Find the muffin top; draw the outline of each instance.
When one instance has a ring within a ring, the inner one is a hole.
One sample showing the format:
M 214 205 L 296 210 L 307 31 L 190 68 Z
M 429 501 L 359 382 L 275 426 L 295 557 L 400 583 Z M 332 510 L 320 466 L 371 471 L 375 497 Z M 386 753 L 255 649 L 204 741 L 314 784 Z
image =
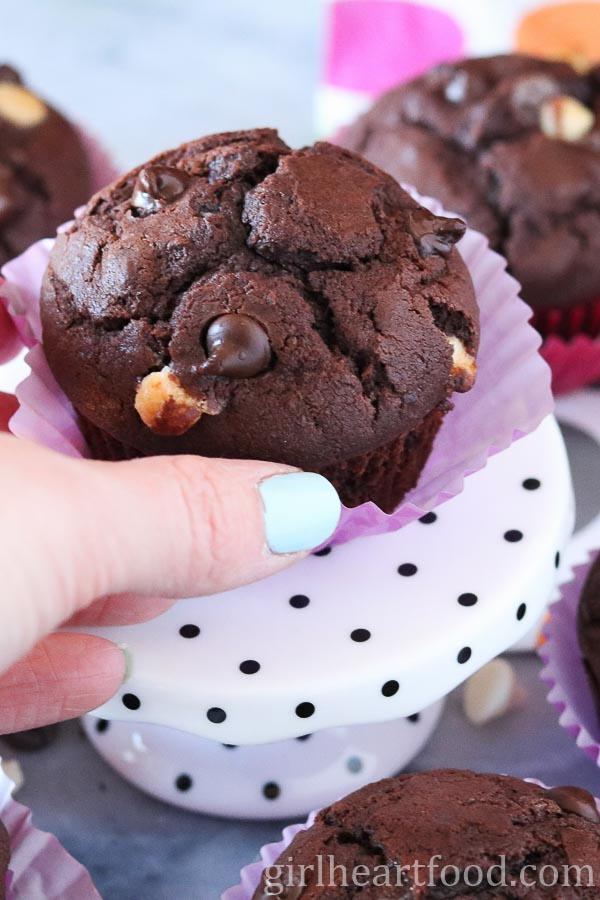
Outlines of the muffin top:
M 600 553 L 592 565 L 587 576 L 583 589 L 578 608 L 578 636 L 584 664 L 597 707 L 600 714 Z
M 398 178 L 441 200 L 446 207 L 465 216 L 469 224 L 485 233 L 494 248 L 507 257 L 512 274 L 521 282 L 525 299 L 536 307 L 558 307 L 600 297 L 600 68 L 587 75 L 578 74 L 569 64 L 516 55 L 474 59 L 436 67 L 423 76 L 383 95 L 371 109 L 342 135 L 342 144 L 360 153 Z
M 163 154 L 123 177 L 93 198 L 70 230 L 57 238 L 43 285 L 41 304 L 45 351 L 55 376 L 81 416 L 140 454 L 177 453 L 267 459 L 313 469 L 374 449 L 413 428 L 434 408 L 446 405 L 451 391 L 468 389 L 473 382 L 478 341 L 478 311 L 469 274 L 454 245 L 465 231 L 462 221 L 437 217 L 420 207 L 390 177 L 352 153 L 325 143 L 294 152 L 270 129 L 209 136 Z
M 86 153 L 78 133 L 66 119 L 37 96 L 25 88 L 18 73 L 9 66 L 1 65 L 0 70 L 0 265 L 22 252 L 32 243 L 44 237 L 52 236 L 59 225 L 72 218 L 75 208 L 88 198 L 91 186 Z
M 253 900 L 277 896 L 284 900 L 334 900 L 359 896 L 365 900 L 431 900 L 444 897 L 536 898 L 598 897 L 598 891 L 589 891 L 589 885 L 600 883 L 600 820 L 593 796 L 583 789 L 566 787 L 548 790 L 515 778 L 447 769 L 390 778 L 365 787 L 319 813 L 312 828 L 299 832 L 271 870 L 266 870 Z M 589 866 L 580 872 L 580 887 L 574 870 L 565 875 L 564 866 Z M 551 887 L 552 871 L 549 866 L 557 867 L 559 883 Z

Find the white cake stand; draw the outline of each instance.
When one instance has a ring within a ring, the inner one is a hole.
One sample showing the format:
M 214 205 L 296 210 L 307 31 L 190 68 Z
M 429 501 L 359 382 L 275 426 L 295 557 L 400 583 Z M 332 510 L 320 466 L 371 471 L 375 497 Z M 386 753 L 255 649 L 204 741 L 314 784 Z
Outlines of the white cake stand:
M 111 764 L 145 790 L 193 809 L 243 816 L 301 814 L 358 785 L 357 775 L 346 766 L 350 757 L 370 760 L 366 780 L 396 772 L 416 754 L 434 727 L 437 709 L 430 710 L 416 723 L 397 721 L 429 708 L 472 673 L 523 637 L 542 613 L 554 589 L 559 561 L 573 528 L 574 504 L 566 450 L 556 422 L 551 416 L 533 433 L 491 459 L 485 469 L 468 477 L 463 493 L 424 518 L 397 532 L 337 546 L 263 582 L 213 597 L 183 600 L 159 618 L 140 625 L 86 630 L 126 645 L 131 658 L 131 676 L 120 692 L 96 713 L 105 720 L 120 720 L 101 732 L 88 724 L 90 739 Z M 272 783 L 287 788 L 267 804 L 261 786 Z M 175 773 L 187 774 L 193 784 L 186 790 L 173 789 Z M 290 739 L 327 729 L 337 730 L 303 742 L 290 743 Z M 389 723 L 378 728 L 341 728 L 358 723 Z M 223 745 L 265 745 L 226 753 Z M 330 779 L 331 792 L 323 794 L 323 778 Z

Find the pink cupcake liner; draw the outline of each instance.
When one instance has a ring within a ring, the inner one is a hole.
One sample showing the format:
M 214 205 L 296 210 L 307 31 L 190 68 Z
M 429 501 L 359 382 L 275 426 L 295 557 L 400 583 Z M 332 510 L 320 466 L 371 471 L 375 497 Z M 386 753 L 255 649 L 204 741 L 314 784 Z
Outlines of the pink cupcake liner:
M 468 230 L 459 246 L 474 282 L 481 312 L 481 341 L 478 378 L 475 387 L 467 394 L 454 396 L 454 408 L 446 417 L 418 485 L 392 514 L 386 514 L 371 501 L 353 509 L 344 508 L 339 527 L 331 543 L 341 543 L 358 537 L 394 531 L 419 518 L 436 506 L 460 493 L 466 476 L 484 467 L 488 458 L 535 429 L 553 409 L 549 369 L 538 353 L 540 338 L 528 323 L 531 311 L 519 297 L 519 285 L 506 271 L 505 261 L 490 249 L 487 240 L 477 232 Z M 5 283 L 0 289 L 27 345 L 33 348 L 28 357 L 32 373 L 16 391 L 21 405 L 11 422 L 12 433 L 47 445 L 72 455 L 89 455 L 77 425 L 77 417 L 49 371 L 40 343 L 39 294 L 44 271 L 52 244 L 46 240 L 33 246 L 20 257 L 4 266 Z M 438 201 L 425 199 L 424 203 L 437 214 L 444 214 Z
M 240 873 L 240 880 L 239 884 L 226 890 L 221 896 L 221 900 L 251 900 L 260 882 L 261 876 L 265 870 L 274 865 L 278 859 L 290 845 L 295 836 L 300 832 L 306 830 L 312 826 L 319 811 L 312 811 L 305 823 L 286 827 L 282 832 L 282 837 L 280 841 L 264 845 L 259 852 L 259 860 L 243 868 Z M 526 778 L 525 781 L 535 784 L 543 788 L 548 788 L 543 782 L 533 778 Z M 600 811 L 600 801 L 596 798 L 596 804 Z
M 86 869 L 67 853 L 55 836 L 34 828 L 31 811 L 12 798 L 13 783 L 0 768 L 0 817 L 10 835 L 11 843 L 11 856 L 7 881 L 7 900 L 32 900 L 39 897 L 45 900 L 102 900 Z
M 580 748 L 596 763 L 600 765 L 600 725 L 592 693 L 583 664 L 577 634 L 577 616 L 578 606 L 583 587 L 590 568 L 599 552 L 594 552 L 588 564 L 575 567 L 573 580 L 562 586 L 560 599 L 550 607 L 548 620 L 542 630 L 542 643 L 539 649 L 539 654 L 545 664 L 540 677 L 549 687 L 548 700 L 558 712 L 560 725 L 566 730 Z
M 584 387 L 600 380 L 600 338 L 594 338 L 582 333 L 569 340 L 565 340 L 555 335 L 546 338 L 539 352 L 552 370 L 552 389 L 555 394 L 565 394 Z

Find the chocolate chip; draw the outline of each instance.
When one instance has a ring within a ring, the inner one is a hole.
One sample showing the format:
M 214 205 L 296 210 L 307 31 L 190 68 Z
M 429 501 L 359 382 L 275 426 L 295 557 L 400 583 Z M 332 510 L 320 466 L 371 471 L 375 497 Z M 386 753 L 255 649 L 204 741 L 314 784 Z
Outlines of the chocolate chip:
M 184 192 L 188 184 L 189 179 L 186 173 L 174 167 L 159 165 L 149 165 L 140 170 L 134 186 L 131 203 L 139 215 L 144 216 L 156 212 L 173 201 Z
M 222 376 L 232 378 L 248 378 L 259 374 L 268 368 L 272 357 L 268 335 L 260 324 L 254 319 L 246 315 L 229 313 L 218 317 L 209 326 L 205 339 L 207 360 L 199 367 L 201 374 Z
M 426 258 L 435 254 L 439 254 L 445 256 L 449 254 L 452 248 L 463 236 L 466 230 L 466 225 L 461 219 L 440 217 L 436 216 L 424 209 L 412 211 L 410 218 L 410 230 L 422 258 Z
M 596 823 L 600 823 L 600 816 L 593 796 L 587 790 L 573 786 L 562 786 L 547 790 L 545 795 L 549 799 L 556 803 L 564 812 L 577 815 L 585 819 Z
M 2 735 L 2 740 L 12 749 L 25 752 L 32 752 L 44 749 L 52 744 L 58 735 L 59 725 L 47 725 L 36 728 L 14 733 Z
M 15 84 L 22 84 L 22 79 L 20 75 L 11 65 L 4 64 L 0 66 L 0 82 L 7 82 Z

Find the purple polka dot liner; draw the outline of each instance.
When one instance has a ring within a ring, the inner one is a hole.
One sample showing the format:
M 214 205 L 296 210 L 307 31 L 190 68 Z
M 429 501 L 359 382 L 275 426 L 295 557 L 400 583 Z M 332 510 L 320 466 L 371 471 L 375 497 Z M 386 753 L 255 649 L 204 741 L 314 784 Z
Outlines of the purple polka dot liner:
M 95 888 L 87 870 L 68 854 L 54 835 L 35 829 L 30 810 L 12 798 L 13 783 L 0 768 L 0 817 L 9 834 L 11 843 L 11 854 L 6 882 L 6 900 L 24 900 L 43 896 L 44 900 L 101 900 L 101 896 Z
M 558 715 L 560 724 L 574 740 L 578 747 L 598 765 L 600 765 L 600 723 L 582 660 L 577 633 L 577 614 L 580 597 L 591 565 L 599 553 L 595 552 L 588 563 L 575 568 L 573 580 L 562 586 L 560 599 L 550 607 L 548 620 L 544 625 L 539 653 L 544 665 L 540 678 L 549 686 L 548 700 L 554 707 Z
M 343 508 L 339 526 L 330 544 L 342 543 L 361 536 L 392 532 L 426 515 L 433 508 L 462 492 L 465 477 L 483 468 L 488 458 L 535 429 L 553 409 L 549 369 L 538 353 L 541 339 L 528 323 L 532 312 L 519 296 L 519 284 L 507 273 L 504 259 L 489 249 L 487 239 L 469 228 L 458 246 L 472 277 L 480 309 L 481 333 L 477 382 L 471 391 L 453 396 L 454 409 L 447 414 L 418 484 L 393 513 L 387 514 L 370 501 L 352 509 Z M 88 449 L 78 426 L 76 414 L 51 374 L 40 343 L 39 293 L 52 242 L 46 239 L 3 267 L 4 284 L 0 285 L 0 300 L 4 300 L 26 344 L 31 348 L 27 357 L 32 372 L 16 391 L 21 405 L 11 422 L 13 433 L 72 456 L 88 456 Z M 438 202 L 413 193 L 416 199 L 438 215 L 447 215 Z

